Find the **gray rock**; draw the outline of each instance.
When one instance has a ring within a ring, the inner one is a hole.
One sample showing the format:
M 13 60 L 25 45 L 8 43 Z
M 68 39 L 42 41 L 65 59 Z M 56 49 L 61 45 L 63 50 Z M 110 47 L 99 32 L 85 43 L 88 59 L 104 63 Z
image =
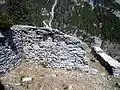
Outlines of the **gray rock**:
M 92 50 L 93 55 L 95 56 L 106 69 L 109 73 L 114 75 L 115 76 L 120 76 L 120 63 L 116 60 L 112 58 L 112 57 L 107 54 L 99 47 L 94 46 Z
M 5 37 L 3 35 L 0 31 L 0 39 Z
M 62 68 L 81 68 L 81 65 L 83 65 L 83 68 L 86 63 L 88 64 L 89 60 L 86 59 L 86 54 L 85 49 L 84 51 L 86 45 L 81 40 L 76 37 L 75 37 L 68 35 L 65 34 L 58 30 L 54 29 L 52 31 L 48 29 L 43 28 L 39 28 L 37 29 L 36 27 L 20 25 L 16 25 L 12 27 L 11 27 L 13 35 L 12 37 L 12 35 L 8 37 L 6 43 L 8 42 L 8 44 L 5 45 L 7 46 L 0 46 L 0 54 L 2 54 L 0 57 L 0 70 L 4 72 L 12 66 L 17 65 L 21 60 L 22 55 L 24 55 L 24 57 L 26 60 L 30 60 L 30 62 L 32 62 L 44 64 L 45 67 Z M 8 32 L 9 34 L 12 32 Z M 11 42 L 11 46 L 10 46 L 9 42 L 10 44 Z M 11 47 L 12 45 L 15 47 Z
M 96 75 L 98 72 L 98 70 L 94 69 L 90 69 L 90 73 L 94 75 Z
M 32 45 L 34 50 L 39 50 L 40 48 L 38 44 L 37 43 Z
M 99 37 L 94 36 L 90 36 L 87 41 L 89 43 L 90 43 L 91 46 L 96 46 L 101 47 L 102 41 Z
M 5 4 L 7 2 L 4 0 L 0 0 L 0 4 Z
M 32 81 L 34 79 L 30 77 L 24 77 L 23 79 L 22 77 L 22 82 L 23 82 L 27 83 Z

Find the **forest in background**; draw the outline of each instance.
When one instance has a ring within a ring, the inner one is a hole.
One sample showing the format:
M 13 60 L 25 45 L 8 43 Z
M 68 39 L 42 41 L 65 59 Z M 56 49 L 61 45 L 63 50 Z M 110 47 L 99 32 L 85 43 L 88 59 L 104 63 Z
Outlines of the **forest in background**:
M 99 36 L 105 39 L 116 42 L 120 42 L 120 22 L 119 18 L 114 15 L 113 12 L 117 10 L 120 10 L 120 5 L 113 0 L 104 0 L 103 4 L 102 5 L 104 6 L 99 6 L 96 4 L 93 10 L 90 4 L 83 2 L 80 0 L 77 3 L 80 3 L 80 5 L 76 5 L 76 3 L 72 1 L 68 0 L 58 0 L 57 5 L 55 9 L 55 16 L 52 23 L 52 27 L 55 28 L 59 29 L 64 32 L 71 33 L 75 33 L 73 32 L 77 31 L 77 36 L 80 36 L 80 30 L 85 30 L 85 32 L 90 33 L 88 34 Z M 51 10 L 53 3 L 54 5 L 54 0 L 7 0 L 6 4 L 2 6 L 1 5 L 1 13 L 4 13 L 8 15 L 4 16 L 1 16 L 0 19 L 0 23 L 1 23 L 3 19 L 1 18 L 4 17 L 8 16 L 10 17 L 13 24 L 25 24 L 30 25 L 43 26 L 43 20 L 47 22 L 50 19 L 51 15 Z M 0 14 L 2 15 L 4 14 Z M 7 21 L 6 23 L 8 23 Z

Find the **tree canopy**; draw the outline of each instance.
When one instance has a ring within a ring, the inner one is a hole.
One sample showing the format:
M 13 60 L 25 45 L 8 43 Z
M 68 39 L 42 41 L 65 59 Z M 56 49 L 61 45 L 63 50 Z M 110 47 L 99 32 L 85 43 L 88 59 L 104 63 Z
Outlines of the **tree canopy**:
M 5 13 L 0 13 L 0 28 L 8 28 L 12 26 L 13 24 L 12 18 L 7 14 Z

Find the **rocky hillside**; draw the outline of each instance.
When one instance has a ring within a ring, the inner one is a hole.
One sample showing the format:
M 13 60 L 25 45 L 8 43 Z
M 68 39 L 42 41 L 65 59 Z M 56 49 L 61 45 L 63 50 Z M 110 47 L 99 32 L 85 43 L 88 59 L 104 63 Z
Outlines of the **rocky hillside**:
M 119 45 L 119 39 L 120 34 L 119 29 L 120 22 L 119 17 L 119 8 L 120 10 L 119 0 L 65 0 L 67 1 L 59 0 L 35 0 L 37 1 L 31 0 L 6 0 L 7 1 L 2 0 L 0 5 L 0 11 L 8 14 L 13 19 L 13 23 L 16 24 L 23 24 L 39 26 L 44 26 L 49 25 L 64 32 L 65 33 L 75 35 L 82 38 L 85 41 L 89 36 L 94 35 L 99 37 L 105 42 L 106 42 L 107 39 L 112 45 L 111 47 L 106 47 L 106 46 L 104 42 L 102 48 L 110 55 L 112 55 L 112 57 L 118 60 L 120 59 L 119 54 L 113 53 L 116 51 L 112 52 L 109 48 L 110 48 L 117 47 L 116 44 L 117 42 Z M 114 45 L 110 42 L 112 41 L 115 45 Z M 118 50 L 119 52 L 119 48 L 115 48 Z M 115 55 L 117 55 L 117 59 L 116 57 Z M 3 3 L 2 3 L 3 1 L 5 2 Z M 53 7 L 54 5 L 54 9 Z
M 120 21 L 119 20 L 118 14 L 117 14 L 120 8 L 119 1 L 111 0 L 68 0 L 64 1 L 60 0 L 56 0 L 56 4 L 53 11 L 52 10 L 53 5 L 54 7 L 55 0 L 35 0 L 37 1 L 31 0 L 27 0 L 29 1 L 23 0 L 6 0 L 6 3 L 1 5 L 1 11 L 7 13 L 12 17 L 15 24 L 29 24 L 38 26 L 42 26 L 44 25 L 43 22 L 44 20 L 48 25 L 53 13 L 50 13 L 54 11 L 54 17 L 52 20 L 52 24 L 51 22 L 52 27 L 56 28 L 65 32 L 66 33 L 72 33 L 72 34 L 76 32 L 77 36 L 80 36 L 81 32 L 81 30 L 83 30 L 87 33 L 91 34 L 92 35 L 96 35 L 101 37 L 105 39 L 107 39 L 111 41 L 115 41 L 119 42 L 119 38 L 120 34 L 118 30 L 119 30 Z
M 13 76 L 13 72 L 15 75 L 15 77 L 19 77 L 20 81 L 18 85 L 24 85 L 24 75 L 20 76 L 22 71 L 29 70 L 24 74 L 28 76 L 26 73 L 32 74 L 36 77 L 40 76 L 43 80 L 39 79 L 35 81 L 37 82 L 39 80 L 44 82 L 43 84 L 47 83 L 48 87 L 57 90 L 55 87 L 48 86 L 50 85 L 54 85 L 49 82 L 54 79 L 50 77 L 46 77 L 50 79 L 48 81 L 42 78 L 48 73 L 45 73 L 49 67 L 50 71 L 54 72 L 53 68 L 64 68 L 68 70 L 79 70 L 74 76 L 78 79 L 75 80 L 79 79 L 79 73 L 86 79 L 86 81 L 90 83 L 95 80 L 93 88 L 91 85 L 85 82 L 84 83 L 91 86 L 89 88 L 85 87 L 80 89 L 87 90 L 91 89 L 89 90 L 96 90 L 96 87 L 100 87 L 97 90 L 113 90 L 114 87 L 120 87 L 118 79 L 112 76 L 108 75 L 103 68 L 96 59 L 98 59 L 103 66 L 104 66 L 106 70 L 115 76 L 119 77 L 120 73 L 120 63 L 118 62 L 120 59 L 120 54 L 119 50 L 120 42 L 120 35 L 119 28 L 120 22 L 118 12 L 120 8 L 119 1 L 109 0 L 64 0 L 66 1 L 60 0 L 21 0 L 0 0 L 0 75 L 4 74 L 6 76 L 4 80 L 6 80 L 9 75 L 7 72 L 13 70 L 11 74 L 10 72 L 10 77 Z M 64 85 L 60 86 L 60 87 L 57 84 L 57 88 L 62 88 L 64 90 L 68 89 L 69 90 L 80 90 L 75 84 L 81 86 L 80 81 L 85 79 L 80 79 L 79 84 L 76 84 L 73 79 L 74 84 L 72 89 L 72 85 L 67 85 L 64 89 Z M 14 68 L 22 63 L 16 70 L 22 70 L 17 76 Z M 63 84 L 65 80 L 61 80 L 65 76 L 66 71 L 62 71 L 64 72 L 62 77 L 58 77 Z M 39 73 L 43 67 L 46 71 L 43 70 L 44 74 L 42 77 Z M 68 79 L 68 83 L 70 81 L 68 73 L 68 76 L 64 78 Z M 26 78 L 32 82 L 33 78 Z M 41 84 L 40 88 L 47 87 Z M 51 77 L 57 77 L 56 74 Z M 33 69 L 34 72 L 28 71 Z M 58 80 L 54 80 L 61 84 Z M 7 16 L 10 19 L 6 20 Z M 70 74 L 70 79 L 73 76 Z M 27 63 L 29 67 L 25 66 Z M 9 83 L 14 82 L 10 80 Z M 105 54 L 106 51 L 109 55 Z M 33 90 L 34 86 L 30 89 Z M 100 81 L 101 78 L 104 81 Z M 28 86 L 24 86 L 27 88 L 28 90 Z M 92 53 L 90 52 L 92 48 Z M 9 26 L 14 25 L 11 27 Z M 113 58 L 109 57 L 112 56 Z M 112 59 L 115 58 L 116 60 Z M 38 88 L 35 89 L 38 90 Z
M 58 76 L 60 80 L 62 79 L 65 73 L 66 72 L 67 74 L 70 69 L 71 70 L 77 70 L 78 72 L 79 73 L 71 72 L 76 74 L 72 75 L 72 77 L 70 73 L 70 78 L 75 77 L 79 78 L 79 75 L 81 72 L 82 78 L 84 77 L 91 80 L 90 81 L 94 83 L 94 87 L 90 86 L 92 84 L 89 84 L 89 80 L 87 80 L 83 86 L 88 90 L 90 89 L 88 88 L 96 89 L 96 85 L 100 88 L 104 89 L 109 88 L 109 90 L 112 90 L 115 86 L 116 88 L 115 83 L 118 83 L 118 81 L 112 82 L 109 86 L 109 81 L 106 81 L 105 78 L 109 78 L 109 76 L 105 76 L 108 74 L 105 74 L 105 70 L 101 72 L 101 67 L 93 56 L 92 55 L 90 51 L 90 49 L 86 43 L 82 41 L 81 40 L 80 38 L 68 35 L 56 29 L 44 27 L 39 27 L 24 25 L 15 25 L 10 28 L 12 29 L 2 30 L 0 32 L 0 71 L 1 75 L 4 74 L 4 77 L 1 79 L 4 81 L 8 88 L 14 88 L 12 87 L 19 88 L 25 88 L 28 87 L 25 83 L 27 81 L 20 81 L 26 76 L 29 74 L 33 76 L 35 74 L 34 78 L 36 78 L 36 82 L 39 82 L 38 79 L 43 77 L 39 76 L 35 76 L 40 74 L 38 72 L 43 72 L 44 75 L 47 75 L 46 70 L 51 70 L 53 73 L 54 71 L 52 68 L 60 70 L 59 68 L 67 69 L 68 71 L 62 71 L 58 72 L 55 74 L 59 73 L 61 74 L 63 72 L 63 76 L 62 77 Z M 105 59 L 104 56 L 99 58 L 97 58 L 98 60 L 101 58 L 101 61 L 103 58 L 103 65 L 108 68 L 105 69 L 113 73 L 110 73 L 119 76 L 120 69 L 118 65 L 115 64 L 119 62 L 113 63 L 110 62 L 112 61 L 106 61 L 110 59 Z M 50 79 L 47 79 L 49 80 L 44 79 L 46 83 L 47 82 L 49 85 L 53 85 L 48 81 L 53 78 L 51 77 L 45 77 Z M 75 82 L 74 83 L 73 88 L 72 90 L 74 90 L 74 88 L 77 88 L 77 90 L 79 90 L 78 87 L 74 85 L 78 85 Z M 102 55 L 104 55 L 103 54 L 107 56 L 103 51 L 96 51 Z M 64 86 L 60 86 L 56 84 L 55 84 L 57 88 L 64 88 Z M 92 63 L 98 64 L 98 65 L 94 66 L 94 64 L 90 65 L 92 60 Z M 100 85 L 97 84 L 100 83 L 104 82 L 106 84 Z M 64 78 L 66 78 L 67 80 L 68 78 L 68 82 L 66 82 L 68 85 L 69 81 L 68 76 Z M 6 81 L 7 77 L 9 77 L 9 81 L 7 83 Z M 47 88 L 56 88 L 54 87 L 48 86 Z M 18 86 L 16 86 L 15 82 L 18 82 Z M 19 74 L 15 71 L 13 70 L 18 70 Z M 111 80 L 117 80 L 113 78 L 115 77 L 111 78 Z M 80 83 L 82 79 L 81 79 L 77 81 Z M 103 81 L 99 81 L 100 77 Z M 58 82 L 57 78 L 56 80 L 55 78 L 55 82 Z M 63 80 L 59 83 L 63 84 Z M 85 85 L 89 85 L 89 88 L 85 86 Z M 94 80 L 96 80 L 99 82 L 94 82 Z M 12 78 L 14 72 L 15 76 L 13 77 Z M 28 71 L 32 69 L 33 72 L 30 71 Z M 25 84 L 25 86 L 25 87 L 21 85 Z M 46 88 L 44 86 L 40 88 Z M 38 90 L 37 86 L 35 90 Z M 46 69 L 49 67 L 51 69 Z M 97 79 L 95 76 L 99 77 Z M 15 80 L 16 81 L 11 81 L 11 80 Z M 66 87 L 69 88 L 69 85 Z M 36 70 L 36 68 L 40 68 Z M 36 73 L 37 74 L 33 73 L 34 72 L 36 72 Z M 8 73 L 6 72 L 11 71 Z M 91 78 L 95 77 L 94 79 Z M 17 65 L 21 64 L 20 65 L 20 66 Z M 43 70 L 40 69 L 44 68 L 43 69 Z M 32 80 L 32 79 L 33 78 L 29 79 Z M 37 85 L 37 83 L 34 84 Z M 45 85 L 45 83 L 42 84 Z M 95 56 L 98 57 L 100 56 Z M 28 66 L 23 66 L 26 65 Z M 115 67 L 118 66 L 117 68 Z M 16 67 L 17 69 L 14 68 Z M 27 72 L 25 71 L 28 70 Z M 32 90 L 33 86 L 31 89 Z

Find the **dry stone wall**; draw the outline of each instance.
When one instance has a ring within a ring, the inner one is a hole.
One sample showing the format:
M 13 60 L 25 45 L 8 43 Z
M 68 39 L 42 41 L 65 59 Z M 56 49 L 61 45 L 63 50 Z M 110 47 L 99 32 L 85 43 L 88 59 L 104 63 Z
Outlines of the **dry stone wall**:
M 47 67 L 60 68 L 83 68 L 84 65 L 88 65 L 89 61 L 89 60 L 86 56 L 85 48 L 84 48 L 86 44 L 85 44 L 79 39 L 75 37 L 67 35 L 55 29 L 51 30 L 47 28 L 37 27 L 18 25 L 14 25 L 16 26 L 11 27 L 11 30 L 1 31 L 1 35 L 0 56 L 0 72 L 4 72 L 10 68 L 11 67 L 13 67 L 19 63 L 22 59 L 24 56 L 24 60 L 28 60 L 29 61 L 38 63 L 43 64 Z M 4 37 L 4 38 L 2 37 L 3 35 Z
M 23 47 L 22 40 L 21 31 L 17 30 L 13 30 L 8 29 L 4 30 L 0 30 L 1 35 L 0 40 L 0 73 L 4 73 L 8 68 L 9 70 L 9 67 L 13 67 L 21 61 L 21 59 L 23 52 Z

